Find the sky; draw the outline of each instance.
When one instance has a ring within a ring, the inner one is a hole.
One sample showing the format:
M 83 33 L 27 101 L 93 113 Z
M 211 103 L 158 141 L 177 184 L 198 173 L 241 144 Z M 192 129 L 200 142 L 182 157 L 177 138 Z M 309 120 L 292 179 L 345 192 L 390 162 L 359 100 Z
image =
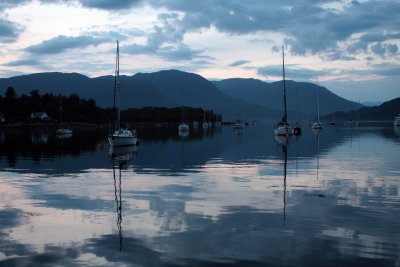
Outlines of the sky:
M 0 0 L 0 78 L 40 72 L 76 72 L 92 77 L 114 74 L 116 41 L 120 41 L 120 72 L 124 75 L 133 75 L 139 72 L 152 72 L 169 69 L 175 69 L 196 73 L 210 80 L 217 80 L 229 78 L 254 78 L 269 82 L 282 80 L 282 47 L 284 47 L 286 78 L 301 82 L 315 82 L 318 77 L 318 84 L 347 99 L 363 102 L 386 101 L 400 96 L 400 0 L 251 0 L 53 0 Z

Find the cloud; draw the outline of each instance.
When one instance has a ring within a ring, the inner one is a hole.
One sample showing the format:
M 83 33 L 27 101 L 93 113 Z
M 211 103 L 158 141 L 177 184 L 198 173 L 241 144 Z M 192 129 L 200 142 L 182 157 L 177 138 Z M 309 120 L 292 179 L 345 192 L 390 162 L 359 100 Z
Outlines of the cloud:
M 251 61 L 245 60 L 238 60 L 228 65 L 231 67 L 234 67 L 249 63 Z
M 34 59 L 24 59 L 20 60 L 17 60 L 9 62 L 4 64 L 6 66 L 38 66 L 42 64 L 43 63 L 38 60 Z
M 0 11 L 5 10 L 3 9 L 15 7 L 19 5 L 23 4 L 27 2 L 30 2 L 30 0 L 2 0 L 0 3 Z
M 169 61 L 174 61 L 191 60 L 201 57 L 200 53 L 204 52 L 200 50 L 194 50 L 189 47 L 186 44 L 182 43 L 177 46 L 170 46 L 164 47 L 158 50 L 158 54 L 163 58 Z
M 104 0 L 79 0 L 82 6 L 90 8 L 94 8 L 108 10 L 121 10 L 133 7 L 138 5 L 143 1 L 139 0 L 120 0 L 116 1 Z
M 124 52 L 132 54 L 146 54 L 160 57 L 169 61 L 175 61 L 190 60 L 202 58 L 212 59 L 212 58 L 200 55 L 205 51 L 192 49 L 182 41 L 186 30 L 181 24 L 178 13 L 163 13 L 158 15 L 160 25 L 154 26 L 152 31 L 148 35 L 146 42 L 143 44 L 136 43 L 123 47 Z
M 19 24 L 0 18 L 0 42 L 9 43 L 16 41 L 19 35 L 22 31 L 23 30 L 21 26 Z
M 61 35 L 52 39 L 44 41 L 39 44 L 30 46 L 26 48 L 26 51 L 30 52 L 34 54 L 58 54 L 63 52 L 68 49 L 82 48 L 93 45 L 95 46 L 105 42 L 109 42 L 113 40 L 107 37 L 95 38 L 91 36 L 86 36 L 70 37 Z
M 332 70 L 320 70 L 320 71 L 304 68 L 300 68 L 296 66 L 298 65 L 285 65 L 285 68 L 286 78 L 296 80 L 304 79 L 307 80 L 314 80 L 316 76 L 317 77 L 320 76 L 324 76 L 332 73 L 334 71 Z M 270 65 L 272 66 L 267 66 L 258 68 L 257 70 L 257 74 L 267 77 L 277 77 L 275 76 L 281 77 L 282 75 L 282 65 Z
M 387 36 L 400 40 L 398 36 L 400 21 L 399 11 L 400 5 L 399 1 L 367 1 L 361 2 L 353 1 L 349 3 L 338 1 L 309 1 L 305 0 L 291 1 L 280 1 L 272 4 L 268 1 L 261 0 L 241 1 L 218 1 L 208 0 L 191 2 L 176 0 L 149 0 L 150 5 L 157 8 L 165 8 L 174 12 L 180 12 L 184 15 L 180 22 L 187 30 L 195 30 L 214 27 L 219 31 L 231 34 L 247 34 L 262 31 L 283 34 L 285 45 L 289 47 L 292 54 L 297 55 L 315 54 L 320 55 L 327 53 L 331 54 L 339 49 L 340 55 L 336 54 L 336 58 L 345 58 L 349 61 L 354 55 L 350 54 L 352 45 L 349 41 L 358 42 L 360 37 L 354 37 L 367 32 L 374 33 L 381 33 L 385 31 Z M 336 8 L 323 6 L 335 2 Z M 364 46 L 372 43 L 365 39 L 360 41 L 367 42 Z

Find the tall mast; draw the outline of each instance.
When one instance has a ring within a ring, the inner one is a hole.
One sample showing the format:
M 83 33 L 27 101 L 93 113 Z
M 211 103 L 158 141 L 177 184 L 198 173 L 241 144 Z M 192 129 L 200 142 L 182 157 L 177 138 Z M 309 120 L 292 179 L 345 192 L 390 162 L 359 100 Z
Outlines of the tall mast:
M 116 119 L 115 126 L 115 130 L 118 130 L 120 127 L 120 110 L 117 106 L 118 103 L 117 102 L 116 96 L 119 92 L 120 87 L 119 80 L 119 42 L 117 39 L 117 43 L 116 62 L 115 76 L 114 83 L 114 109 L 116 113 Z
M 283 92 L 284 106 L 284 122 L 287 123 L 287 114 L 286 97 L 286 92 L 285 75 L 285 70 L 284 63 L 285 65 L 284 56 L 284 48 L 282 45 L 282 49 L 283 65 L 283 90 L 284 88 Z
M 181 109 L 182 112 L 181 123 L 184 123 L 184 111 L 183 96 L 183 88 L 181 88 L 181 92 L 182 104 L 182 111 Z
M 316 78 L 317 92 L 317 122 L 319 122 L 319 90 L 318 81 L 318 77 Z

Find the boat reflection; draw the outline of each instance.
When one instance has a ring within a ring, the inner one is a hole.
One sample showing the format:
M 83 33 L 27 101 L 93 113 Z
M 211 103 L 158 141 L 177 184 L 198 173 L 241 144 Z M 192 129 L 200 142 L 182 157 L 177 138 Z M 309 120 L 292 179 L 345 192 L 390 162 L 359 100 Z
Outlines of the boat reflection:
M 117 225 L 119 237 L 119 251 L 122 251 L 123 240 L 122 231 L 122 170 L 127 163 L 136 155 L 136 151 L 137 147 L 136 146 L 116 147 L 110 147 L 109 155 L 112 159 L 113 176 L 114 184 L 114 190 L 116 207 L 117 215 Z
M 127 146 L 115 147 L 111 146 L 109 151 L 109 155 L 112 159 L 113 160 L 113 164 L 117 161 L 121 167 L 126 163 L 131 160 L 135 155 L 136 157 L 137 147 L 138 146 Z
M 400 137 L 400 126 L 393 126 L 395 135 L 398 137 Z
M 68 139 L 72 137 L 72 133 L 56 133 L 56 138 L 59 139 Z
M 287 168 L 288 154 L 288 150 L 289 138 L 285 136 L 279 136 L 275 135 L 275 139 L 277 143 L 281 146 L 283 155 L 283 170 L 284 168 L 283 175 L 283 214 L 284 218 L 283 219 L 285 224 L 286 220 L 286 188 Z

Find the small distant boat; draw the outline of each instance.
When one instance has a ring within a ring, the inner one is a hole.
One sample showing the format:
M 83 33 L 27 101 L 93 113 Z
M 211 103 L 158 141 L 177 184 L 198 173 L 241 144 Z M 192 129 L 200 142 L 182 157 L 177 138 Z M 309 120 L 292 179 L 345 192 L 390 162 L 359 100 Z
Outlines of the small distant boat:
M 327 124 L 331 125 L 335 125 L 335 112 L 333 112 L 333 116 L 332 120 Z
M 208 129 L 209 125 L 207 121 L 206 120 L 206 112 L 204 109 L 203 117 L 203 121 L 202 125 L 203 129 Z
M 119 43 L 117 40 L 116 68 L 115 72 L 114 85 L 114 99 L 115 123 L 115 130 L 113 134 L 108 136 L 108 140 L 111 146 L 115 147 L 122 146 L 130 146 L 137 145 L 138 141 L 136 134 L 136 130 L 131 131 L 131 130 L 124 128 L 126 127 L 121 127 L 120 114 L 120 110 L 117 106 L 116 101 L 116 96 L 119 91 L 120 84 L 119 81 Z
M 223 124 L 219 121 L 218 121 L 216 122 L 215 123 L 215 127 L 221 127 L 222 125 Z
M 189 130 L 189 125 L 185 123 L 184 118 L 184 107 L 182 103 L 181 112 L 181 123 L 179 124 L 178 129 L 179 132 L 181 136 L 188 136 L 184 134 L 181 134 L 183 132 L 187 132 L 188 134 Z M 183 88 L 182 90 L 182 102 L 183 100 Z
M 189 125 L 183 122 L 184 123 L 182 123 L 178 126 L 178 130 L 181 132 L 182 131 L 189 131 Z
M 285 77 L 284 58 L 284 49 L 282 45 L 283 68 L 283 90 L 284 110 L 284 115 L 282 119 L 275 127 L 274 131 L 275 135 L 282 136 L 288 136 L 293 135 L 294 131 L 294 130 L 289 124 L 287 121 L 287 116 L 286 97 L 286 88 Z
M 316 83 L 317 87 L 317 121 L 315 121 L 312 125 L 312 129 L 314 129 L 318 130 L 323 129 L 322 123 L 319 120 L 319 93 L 318 78 Z
M 240 120 L 236 120 L 233 125 L 233 128 L 236 129 L 242 129 L 243 128 L 243 124 Z
M 397 115 L 394 119 L 393 125 L 396 126 L 400 126 L 400 112 L 398 117 Z
M 61 95 L 60 106 L 60 129 L 59 127 L 56 131 L 56 135 L 62 135 L 64 138 L 72 136 L 72 129 L 63 127 L 63 110 L 62 101 L 62 97 Z
M 344 123 L 345 126 L 349 126 L 352 127 L 356 126 L 356 122 L 352 119 L 348 119 L 350 120 L 346 120 Z
M 297 136 L 297 135 L 301 135 L 302 130 L 301 129 L 300 125 L 296 122 L 294 126 L 293 127 L 293 134 Z

